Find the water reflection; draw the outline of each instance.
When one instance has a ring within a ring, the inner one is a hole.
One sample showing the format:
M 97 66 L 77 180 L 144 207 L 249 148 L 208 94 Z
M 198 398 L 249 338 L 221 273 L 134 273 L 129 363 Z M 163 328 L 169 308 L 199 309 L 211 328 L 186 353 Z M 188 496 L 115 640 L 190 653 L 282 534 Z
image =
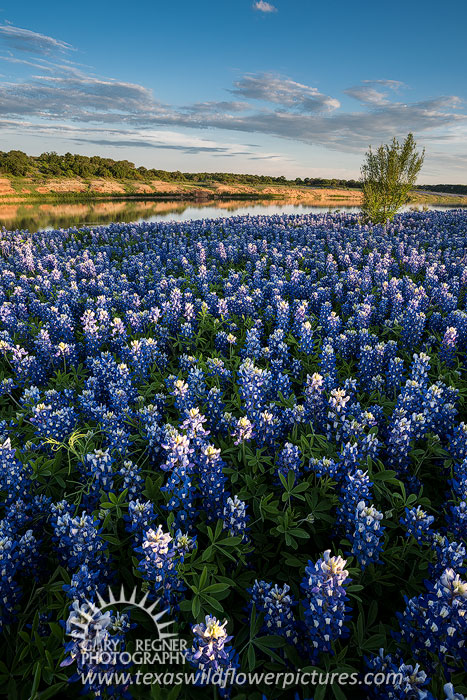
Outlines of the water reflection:
M 358 207 L 341 204 L 331 204 L 327 206 L 284 201 L 258 200 L 243 200 L 221 201 L 217 200 L 197 202 L 177 201 L 105 201 L 101 200 L 93 202 L 30 204 L 23 203 L 11 204 L 0 204 L 0 225 L 10 230 L 23 229 L 34 231 L 50 228 L 64 228 L 75 226 L 105 224 L 113 222 L 131 222 L 171 220 L 182 221 L 199 218 L 219 218 L 233 215 L 282 214 L 292 214 L 315 213 L 338 210 L 352 212 L 358 211 Z M 447 205 L 427 208 L 450 209 Z

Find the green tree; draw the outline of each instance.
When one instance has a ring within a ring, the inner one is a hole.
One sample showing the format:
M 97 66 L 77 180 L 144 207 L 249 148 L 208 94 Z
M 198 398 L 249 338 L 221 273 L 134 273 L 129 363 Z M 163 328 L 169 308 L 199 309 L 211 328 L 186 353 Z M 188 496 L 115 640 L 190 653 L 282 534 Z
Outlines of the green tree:
M 1 164 L 2 170 L 3 170 L 16 176 L 23 176 L 27 174 L 29 167 L 29 158 L 24 152 L 17 150 L 12 150 L 7 153 L 2 153 Z
M 409 133 L 402 145 L 394 138 L 390 145 L 380 145 L 376 152 L 370 148 L 366 155 L 366 159 L 361 169 L 361 179 L 363 190 L 363 202 L 362 209 L 366 219 L 376 223 L 384 223 L 388 220 L 392 220 L 396 213 L 408 200 L 409 194 L 415 183 L 424 160 L 424 150 L 419 153 L 416 149 L 416 144 L 412 133 Z

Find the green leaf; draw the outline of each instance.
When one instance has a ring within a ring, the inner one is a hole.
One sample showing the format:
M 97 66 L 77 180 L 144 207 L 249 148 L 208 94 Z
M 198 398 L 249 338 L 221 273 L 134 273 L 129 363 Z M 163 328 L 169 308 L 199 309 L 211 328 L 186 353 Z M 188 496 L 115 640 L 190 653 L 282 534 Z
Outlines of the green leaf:
M 267 636 L 260 637 L 255 639 L 255 643 L 263 647 L 270 648 L 277 648 L 285 646 L 287 642 L 284 638 L 277 635 L 271 635 Z
M 33 682 L 31 687 L 30 700 L 32 700 L 36 697 L 37 689 L 38 689 L 41 677 L 41 661 L 36 661 L 34 668 L 34 673 Z
M 203 588 L 203 593 L 208 593 L 206 592 L 213 593 L 221 592 L 231 588 L 230 584 L 224 583 L 215 583 Z
M 207 571 L 207 567 L 204 567 L 198 582 L 198 589 L 203 590 L 206 583 L 208 574 Z
M 248 667 L 250 672 L 254 670 L 256 663 L 256 656 L 254 646 L 253 644 L 249 644 L 248 653 L 247 651 Z
M 334 683 L 331 686 L 333 692 L 336 699 L 339 700 L 346 700 L 347 697 L 340 686 L 338 684 Z
M 241 543 L 241 542 L 243 538 L 241 537 L 236 536 L 234 537 L 226 538 L 220 541 L 219 544 L 222 544 L 223 547 L 234 547 Z
M 224 612 L 224 608 L 223 607 L 219 602 L 219 601 L 211 596 L 206 595 L 202 594 L 203 601 L 204 601 L 212 608 L 217 611 L 222 613 Z
M 194 619 L 196 620 L 200 614 L 201 606 L 200 600 L 198 596 L 195 596 L 192 601 L 192 614 Z
M 63 689 L 68 686 L 68 682 L 60 682 L 51 686 L 46 690 L 41 693 L 38 697 L 39 700 L 47 700 L 53 697 L 59 693 Z
M 318 685 L 314 693 L 314 700 L 324 700 L 326 692 L 326 685 Z

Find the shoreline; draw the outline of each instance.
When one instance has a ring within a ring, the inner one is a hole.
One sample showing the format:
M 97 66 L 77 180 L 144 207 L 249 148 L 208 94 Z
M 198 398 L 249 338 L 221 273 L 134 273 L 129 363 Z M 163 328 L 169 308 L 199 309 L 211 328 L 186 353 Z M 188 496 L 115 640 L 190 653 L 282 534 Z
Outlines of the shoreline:
M 35 206 L 50 204 L 68 204 L 110 202 L 193 202 L 199 204 L 210 201 L 272 201 L 321 206 L 361 206 L 363 194 L 361 189 L 341 187 L 266 184 L 268 185 L 250 185 L 239 182 L 233 182 L 227 185 L 214 182 L 191 183 L 154 180 L 143 182 L 110 179 L 88 180 L 73 178 L 60 178 L 40 179 L 21 177 L 0 176 L 0 205 Z M 431 192 L 423 189 L 413 190 L 407 203 L 420 206 L 429 205 L 467 206 L 467 195 Z
M 254 193 L 242 194 L 235 193 L 225 194 L 207 193 L 203 196 L 197 195 L 182 194 L 175 192 L 143 194 L 87 193 L 79 193 L 68 192 L 60 193 L 25 195 L 16 194 L 12 195 L 0 195 L 0 205 L 28 205 L 105 202 L 167 202 L 172 201 L 200 203 L 207 203 L 213 201 L 225 202 L 232 201 L 259 201 L 282 202 L 320 206 L 360 206 L 362 197 L 332 195 L 318 198 L 314 196 L 292 197 L 287 194 Z M 421 205 L 467 206 L 467 195 L 446 195 L 440 196 L 424 194 L 423 195 L 413 194 L 407 204 Z

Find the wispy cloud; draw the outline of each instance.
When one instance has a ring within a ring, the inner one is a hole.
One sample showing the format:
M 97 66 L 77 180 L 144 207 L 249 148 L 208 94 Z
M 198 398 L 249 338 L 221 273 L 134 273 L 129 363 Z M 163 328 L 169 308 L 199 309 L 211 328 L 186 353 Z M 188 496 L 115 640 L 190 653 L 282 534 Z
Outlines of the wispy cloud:
M 0 25 L 0 37 L 5 44 L 12 49 L 32 53 L 49 55 L 55 52 L 63 52 L 75 49 L 68 43 L 33 31 L 11 25 Z
M 303 112 L 312 112 L 332 111 L 340 106 L 339 100 L 321 93 L 315 88 L 294 81 L 290 79 L 270 74 L 261 74 L 259 75 L 247 75 L 235 83 L 232 93 L 245 98 L 273 103 L 289 109 L 296 109 Z
M 243 75 L 227 90 L 234 99 L 198 102 L 182 105 L 168 104 L 156 99 L 151 90 L 141 84 L 93 75 L 88 68 L 73 63 L 36 56 L 22 58 L 5 56 L 6 60 L 18 60 L 31 67 L 31 76 L 13 81 L 0 80 L 0 115 L 16 133 L 40 133 L 40 129 L 56 138 L 62 138 L 106 146 L 150 147 L 181 151 L 188 154 L 209 153 L 216 157 L 242 155 L 275 159 L 277 154 L 258 153 L 257 147 L 232 144 L 193 137 L 188 141 L 166 135 L 179 130 L 221 130 L 225 133 L 260 134 L 356 154 L 369 147 L 413 131 L 417 139 L 439 145 L 465 142 L 467 135 L 467 115 L 460 97 L 450 95 L 409 102 L 402 99 L 403 83 L 390 79 L 363 80 L 360 85 L 348 88 L 344 93 L 358 101 L 355 110 L 344 109 L 336 95 L 328 95 L 314 86 L 298 82 L 289 77 L 266 73 Z M 29 33 L 25 45 L 42 47 L 43 54 L 53 49 L 62 52 L 69 47 L 63 42 L 24 30 L 17 31 Z M 16 28 L 9 26 L 0 27 L 0 36 L 17 37 Z M 30 33 L 41 40 L 31 39 Z
M 252 160 L 260 159 L 271 160 L 280 159 L 285 162 L 289 160 L 280 154 L 262 152 L 259 156 L 256 151 L 261 147 L 256 144 L 236 144 L 208 139 L 169 130 L 146 130 L 141 133 L 132 132 L 123 128 L 119 129 L 100 128 L 91 126 L 78 126 L 61 123 L 38 124 L 31 121 L 18 121 L 14 119 L 0 119 L 0 128 L 4 131 L 30 133 L 43 138 L 49 138 L 82 144 L 92 144 L 117 148 L 137 148 L 178 151 L 188 155 L 198 155 L 205 154 L 226 157 L 244 156 Z
M 356 99 L 364 105 L 375 106 L 379 106 L 389 104 L 389 90 L 397 92 L 404 87 L 404 83 L 396 80 L 390 80 L 380 79 L 378 80 L 364 80 L 361 85 L 349 88 L 344 91 L 346 94 Z
M 270 3 L 263 0 L 259 0 L 253 4 L 253 8 L 258 11 L 265 13 L 274 13 L 278 11 L 276 7 Z
M 195 129 L 213 128 L 233 132 L 263 134 L 353 152 L 412 130 L 418 136 L 434 136 L 442 130 L 458 127 L 464 135 L 467 128 L 467 115 L 459 111 L 462 102 L 455 96 L 443 96 L 413 103 L 391 102 L 365 94 L 364 111 L 352 112 L 343 111 L 337 99 L 320 93 L 315 89 L 287 79 L 273 79 L 262 76 L 246 76 L 235 84 L 231 92 L 243 97 L 245 102 L 206 102 L 180 107 L 156 101 L 149 89 L 137 84 L 90 76 L 65 74 L 60 76 L 38 75 L 25 82 L 2 82 L 0 94 L 0 115 L 7 118 L 59 121 L 67 120 L 71 123 L 119 125 L 125 126 L 129 134 L 157 127 L 187 127 Z M 267 103 L 277 108 L 271 110 Z

